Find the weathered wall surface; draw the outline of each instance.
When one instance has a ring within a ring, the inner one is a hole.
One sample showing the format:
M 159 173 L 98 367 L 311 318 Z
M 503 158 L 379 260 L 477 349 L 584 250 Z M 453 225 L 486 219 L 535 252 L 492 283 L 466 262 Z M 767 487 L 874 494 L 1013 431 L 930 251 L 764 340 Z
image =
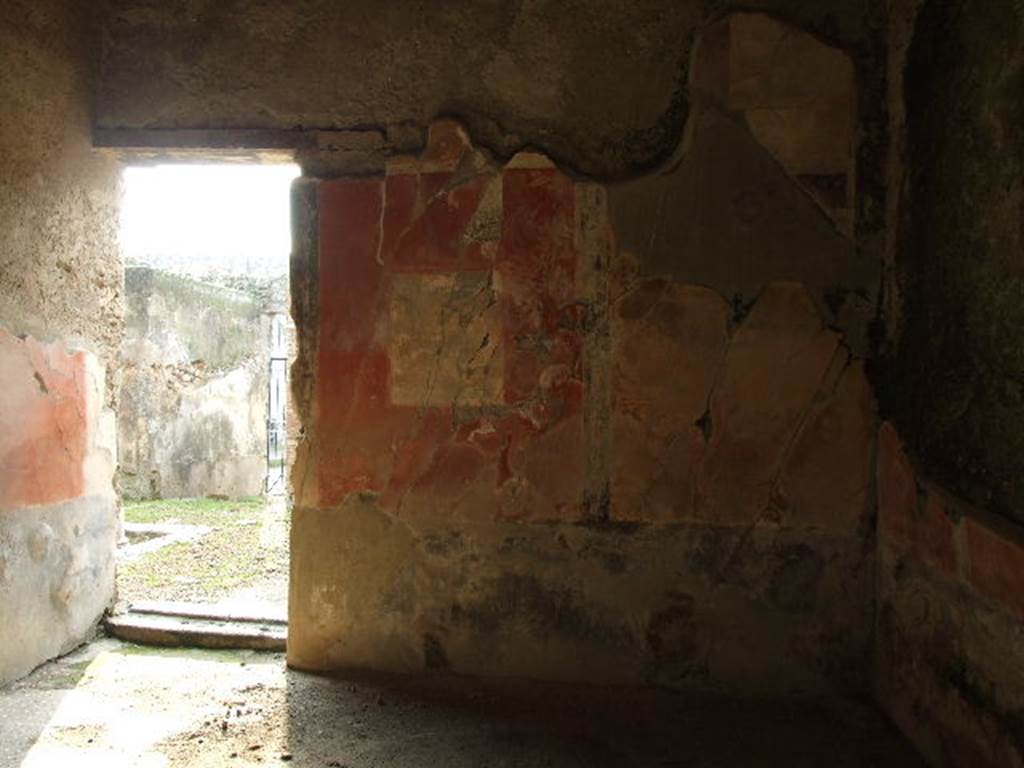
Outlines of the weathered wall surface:
M 753 0 L 744 9 L 769 12 L 818 39 L 751 12 L 724 16 L 731 2 L 450 2 L 426 15 L 410 4 L 112 1 L 97 122 L 101 127 L 325 129 L 301 160 L 312 176 L 373 176 L 365 182 L 308 183 L 299 189 L 294 313 L 302 333 L 294 384 L 306 429 L 294 478 L 300 503 L 293 529 L 292 663 L 315 668 L 361 665 L 627 679 L 782 690 L 863 672 L 874 577 L 879 581 L 876 688 L 889 710 L 938 764 L 1020 764 L 1020 565 L 1017 533 L 987 513 L 1021 520 L 1020 269 L 1022 170 L 1021 3 Z M 505 169 L 471 154 L 459 168 L 435 145 L 419 163 L 394 160 L 423 146 L 427 122 L 447 113 L 500 163 L 529 146 L 606 188 L 579 183 L 522 154 Z M 887 358 L 876 369 L 886 411 L 907 441 L 906 456 L 891 426 L 882 429 L 877 478 L 865 468 L 874 448 L 873 410 L 861 367 L 879 340 Z M 876 478 L 883 511 L 875 571 L 873 484 Z
M 859 107 L 855 62 L 846 54 L 763 14 L 735 13 L 702 29 L 693 57 L 688 95 L 691 116 L 685 138 L 672 161 L 658 173 L 610 187 L 610 204 L 619 248 L 640 258 L 640 272 L 712 287 L 740 312 L 745 311 L 767 282 L 786 278 L 806 285 L 829 324 L 845 332 L 847 340 L 862 357 L 870 350 L 869 324 L 877 309 L 878 264 L 874 228 L 880 226 L 871 210 L 875 194 L 869 183 L 858 184 L 857 150 L 871 146 L 864 135 L 876 106 Z M 872 176 L 871 163 L 860 162 L 860 174 Z M 853 238 L 856 220 L 861 237 Z
M 935 766 L 1024 766 L 1024 602 L 1024 535 L 1015 524 L 962 502 L 929 481 L 912 465 L 894 428 L 887 422 L 880 433 L 878 456 L 879 525 L 879 600 L 876 683 L 877 694 L 896 721 Z
M 427 9 L 415 1 L 337 3 L 321 0 L 282 4 L 265 0 L 194 1 L 112 0 L 109 11 L 97 124 L 112 128 L 309 128 L 362 130 L 363 136 L 343 137 L 335 155 L 353 154 L 352 167 L 383 169 L 383 155 L 420 146 L 427 123 L 439 115 L 454 115 L 467 125 L 476 143 L 506 158 L 525 145 L 537 146 L 569 168 L 597 176 L 622 176 L 653 167 L 673 154 L 688 114 L 687 73 L 694 40 L 703 24 L 739 4 L 716 0 L 602 0 L 458 1 Z M 753 0 L 742 7 L 770 12 L 856 54 L 866 88 L 879 92 L 881 67 L 882 4 L 868 0 Z
M 888 246 L 883 311 L 886 327 L 883 406 L 894 423 L 883 426 L 878 451 L 879 553 L 876 691 L 883 705 L 935 766 L 1018 766 L 1024 764 L 1024 658 L 1023 649 L 1024 539 L 1020 527 L 1020 405 L 1013 394 L 1019 378 L 1020 252 L 1024 134 L 1021 129 L 1023 16 L 1017 3 L 984 4 L 907 1 L 890 4 L 890 97 L 892 120 Z
M 0 230 L 5 234 L 0 248 L 0 317 L 9 331 L 42 339 L 61 338 L 72 344 L 80 344 L 112 362 L 120 341 L 123 273 L 117 247 L 118 170 L 115 160 L 91 151 L 90 107 L 94 40 L 90 15 L 73 3 L 54 0 L 41 3 L 13 2 L 2 25 L 4 62 L 0 83 L 6 106 L 0 118 L 0 158 L 4 171 L 0 192 Z
M 306 175 L 347 180 L 300 185 L 293 282 L 301 351 L 293 381 L 305 432 L 295 468 L 291 663 L 316 669 L 361 665 L 634 680 L 777 692 L 866 685 L 873 604 L 873 400 L 862 369 L 872 348 L 885 229 L 885 6 L 879 2 L 756 0 L 730 16 L 727 1 L 450 3 L 426 13 L 412 3 L 163 2 L 111 1 L 96 124 L 107 129 L 263 128 L 314 132 L 317 148 L 299 153 Z M 440 114 L 461 119 L 479 152 L 449 129 L 421 155 L 428 123 Z
M 0 329 L 0 390 L 4 394 L 0 415 L 0 605 L 4 618 L 4 641 L 0 646 L 0 680 L 7 681 L 28 672 L 38 663 L 74 647 L 87 637 L 114 595 L 114 553 L 117 535 L 117 500 L 111 488 L 115 457 L 115 433 L 113 413 L 104 407 L 104 371 L 94 354 L 80 350 L 71 353 L 61 341 L 43 344 L 30 337 L 22 340 Z
M 904 91 L 895 97 L 906 102 L 906 147 L 901 205 L 892 226 L 897 233 L 895 286 L 904 310 L 895 320 L 892 370 L 887 407 L 912 453 L 922 461 L 935 481 L 982 507 L 1024 522 L 1024 340 L 1018 330 L 1024 320 L 1024 266 L 1020 257 L 1024 244 L 1021 210 L 1024 205 L 1024 11 L 1019 3 L 1005 0 L 980 5 L 934 1 L 922 4 L 913 24 L 893 46 L 905 52 Z
M 302 347 L 294 381 L 308 433 L 295 467 L 289 657 L 295 666 L 319 670 L 359 666 L 407 670 L 440 667 L 462 672 L 618 682 L 645 680 L 683 687 L 788 694 L 866 687 L 873 603 L 870 483 L 875 404 L 860 361 L 852 358 L 839 333 L 826 327 L 812 291 L 795 281 L 765 281 L 741 309 L 710 288 L 658 273 L 658 262 L 616 250 L 607 191 L 597 185 L 572 181 L 540 154 L 522 153 L 500 167 L 473 149 L 457 125 L 436 123 L 423 156 L 391 160 L 385 178 L 308 183 L 298 194 L 296 313 Z M 771 163 L 771 183 L 800 184 Z M 733 116 L 719 111 L 717 119 L 742 129 Z M 809 203 L 826 225 L 830 213 Z
M 198 497 L 214 494 L 238 497 L 262 494 L 266 471 L 266 431 L 270 325 L 261 297 L 146 267 L 130 267 L 126 275 L 126 329 L 122 355 L 123 385 L 118 413 L 120 489 L 126 498 L 165 498 Z
M 0 25 L 0 209 L 0 463 L 0 614 L 3 618 L 3 641 L 0 645 L 0 682 L 22 675 L 41 662 L 85 640 L 113 596 L 117 506 L 112 484 L 115 438 L 111 406 L 115 399 L 115 354 L 121 330 L 122 273 L 115 240 L 118 175 L 116 164 L 90 150 L 91 52 L 95 42 L 91 20 L 80 4 L 57 1 L 7 4 Z

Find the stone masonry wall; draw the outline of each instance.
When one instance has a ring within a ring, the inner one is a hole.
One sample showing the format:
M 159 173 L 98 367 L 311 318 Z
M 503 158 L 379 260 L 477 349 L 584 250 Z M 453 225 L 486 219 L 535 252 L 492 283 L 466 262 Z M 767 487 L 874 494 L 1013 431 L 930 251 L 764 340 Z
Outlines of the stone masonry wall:
M 93 77 L 91 52 L 96 45 L 95 27 L 85 5 L 59 0 L 24 2 L 6 3 L 0 23 L 0 238 L 0 474 L 0 610 L 4 634 L 0 649 L 0 684 L 20 676 L 47 659 L 75 647 L 89 637 L 114 595 L 114 553 L 119 522 L 112 479 L 116 450 L 112 407 L 117 393 L 116 349 L 121 331 L 123 273 L 116 245 L 118 170 L 116 162 L 90 150 L 90 103 Z
M 145 267 L 130 267 L 127 272 L 126 336 L 122 350 L 123 386 L 118 416 L 120 488 L 126 499 L 200 497 L 213 494 L 234 497 L 259 495 L 263 491 L 267 468 L 266 432 L 270 328 L 260 297 Z

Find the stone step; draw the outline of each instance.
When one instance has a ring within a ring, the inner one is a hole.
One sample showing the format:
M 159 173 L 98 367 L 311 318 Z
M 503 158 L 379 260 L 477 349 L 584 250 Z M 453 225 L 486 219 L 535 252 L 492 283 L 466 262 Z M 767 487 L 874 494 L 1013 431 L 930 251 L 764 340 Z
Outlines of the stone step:
M 287 624 L 287 608 L 283 605 L 254 600 L 228 600 L 215 603 L 200 603 L 162 600 L 160 601 L 136 601 L 126 604 L 128 611 L 136 613 L 177 616 L 200 619 L 211 619 L 234 622 Z
M 138 644 L 183 647 L 195 647 L 217 649 L 243 649 L 277 651 L 285 651 L 288 625 L 283 621 L 274 619 L 260 619 L 256 617 L 230 618 L 211 616 L 189 616 L 177 614 L 131 611 L 108 617 L 105 623 L 109 634 L 120 639 Z

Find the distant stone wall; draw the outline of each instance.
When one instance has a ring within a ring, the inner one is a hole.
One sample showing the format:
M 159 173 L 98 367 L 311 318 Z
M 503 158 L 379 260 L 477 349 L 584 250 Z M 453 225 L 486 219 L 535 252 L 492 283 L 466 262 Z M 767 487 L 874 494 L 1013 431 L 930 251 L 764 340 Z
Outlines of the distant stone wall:
M 122 352 L 124 376 L 119 421 L 121 494 L 130 499 L 193 497 L 215 494 L 236 497 L 262 493 L 266 468 L 266 413 L 269 323 L 264 311 L 266 296 L 211 285 L 145 267 L 131 267 L 126 274 L 126 337 Z

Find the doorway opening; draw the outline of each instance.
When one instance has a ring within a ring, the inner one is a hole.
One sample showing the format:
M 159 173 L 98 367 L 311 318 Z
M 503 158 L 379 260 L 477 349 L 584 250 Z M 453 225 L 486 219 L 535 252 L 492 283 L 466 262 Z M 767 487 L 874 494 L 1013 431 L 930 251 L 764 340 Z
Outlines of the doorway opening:
M 290 187 L 300 170 L 293 164 L 139 164 L 124 169 L 121 220 L 122 250 L 126 258 L 125 333 L 121 354 L 121 393 L 118 409 L 118 481 L 123 503 L 123 528 L 118 561 L 119 610 L 192 615 L 286 617 L 290 499 L 288 478 L 298 420 L 289 413 L 288 370 L 295 351 L 295 334 L 289 313 Z

